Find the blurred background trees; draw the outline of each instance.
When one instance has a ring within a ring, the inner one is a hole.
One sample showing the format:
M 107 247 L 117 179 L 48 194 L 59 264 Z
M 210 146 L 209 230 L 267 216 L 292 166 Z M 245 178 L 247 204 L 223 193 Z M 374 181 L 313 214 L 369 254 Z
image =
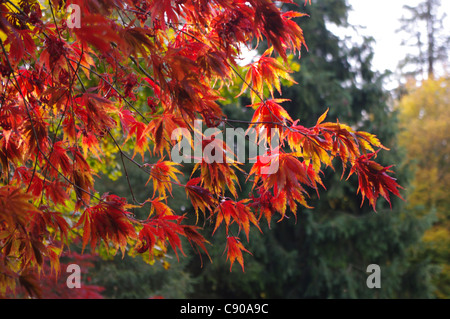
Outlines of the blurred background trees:
M 428 215 L 433 221 L 432 227 L 426 231 L 418 248 L 417 258 L 430 261 L 434 268 L 432 282 L 435 288 L 433 297 L 450 299 L 450 196 L 449 171 L 450 163 L 450 125 L 450 92 L 448 66 L 448 56 L 450 45 L 450 36 L 444 26 L 444 19 L 448 18 L 446 13 L 440 9 L 441 0 L 423 0 L 416 6 L 404 6 L 406 15 L 401 18 L 402 25 L 401 31 L 409 35 L 404 44 L 413 46 L 411 52 L 399 65 L 406 83 L 397 90 L 400 94 L 395 104 L 399 114 L 399 143 L 406 151 L 404 165 L 409 167 L 414 176 L 409 188 L 407 209 L 409 213 L 423 216 Z
M 411 51 L 400 64 L 400 68 L 405 75 L 414 76 L 420 76 L 420 79 L 433 78 L 435 74 L 435 70 L 438 64 L 446 63 L 448 60 L 448 49 L 450 45 L 450 37 L 444 28 L 443 22 L 447 15 L 440 10 L 440 0 L 425 0 L 414 6 L 404 5 L 405 13 L 400 20 L 402 25 L 399 31 L 404 32 L 406 36 L 403 45 L 407 45 L 411 47 Z
M 450 79 L 445 77 L 437 79 L 430 79 L 423 81 L 420 85 L 413 81 L 409 82 L 406 87 L 408 93 L 402 97 L 398 104 L 401 132 L 399 136 L 400 145 L 404 146 L 407 151 L 405 164 L 414 168 L 414 178 L 410 186 L 410 192 L 408 198 L 408 211 L 412 214 L 426 215 L 431 213 L 434 220 L 432 228 L 428 229 L 423 238 L 423 244 L 420 258 L 427 258 L 438 267 L 437 273 L 433 278 L 433 282 L 436 287 L 436 296 L 440 298 L 450 298 L 450 199 L 449 195 L 450 187 L 450 125 Z

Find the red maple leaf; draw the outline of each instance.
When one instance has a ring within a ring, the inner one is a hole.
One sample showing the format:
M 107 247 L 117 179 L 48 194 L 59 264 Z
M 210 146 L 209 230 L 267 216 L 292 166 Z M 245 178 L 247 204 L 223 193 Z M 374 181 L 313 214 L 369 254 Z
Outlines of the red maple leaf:
M 362 198 L 362 205 L 366 197 L 376 212 L 376 205 L 377 199 L 380 195 L 386 199 L 391 207 L 390 194 L 391 193 L 403 199 L 399 192 L 399 188 L 403 188 L 397 184 L 396 179 L 388 175 L 387 173 L 393 173 L 390 169 L 392 166 L 385 167 L 371 160 L 378 152 L 360 156 L 361 157 L 357 158 L 349 173 L 349 177 L 356 172 L 358 176 L 359 187 L 357 192 L 361 192 Z

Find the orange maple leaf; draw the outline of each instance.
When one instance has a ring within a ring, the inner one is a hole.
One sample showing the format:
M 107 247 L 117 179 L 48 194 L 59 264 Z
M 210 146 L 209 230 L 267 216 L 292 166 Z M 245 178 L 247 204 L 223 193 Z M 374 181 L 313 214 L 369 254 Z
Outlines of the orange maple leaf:
M 385 167 L 371 160 L 378 152 L 363 155 L 356 159 L 355 163 L 352 167 L 347 180 L 352 174 L 356 172 L 358 176 L 359 187 L 358 188 L 358 193 L 361 192 L 362 198 L 361 206 L 367 197 L 375 212 L 377 199 L 380 195 L 386 199 L 391 207 L 391 202 L 389 193 L 392 193 L 402 199 L 398 188 L 404 188 L 397 184 L 396 179 L 388 175 L 387 173 L 393 173 L 390 169 L 392 166 Z
M 215 212 L 217 213 L 216 220 L 216 224 L 214 229 L 213 234 L 224 220 L 226 225 L 226 232 L 228 236 L 228 229 L 230 224 L 234 222 L 239 226 L 239 230 L 243 229 L 245 233 L 248 241 L 249 237 L 250 223 L 254 225 L 261 231 L 259 227 L 258 222 L 255 216 L 251 210 L 250 206 L 247 205 L 250 200 L 246 199 L 238 202 L 231 200 L 223 200 L 217 207 Z
M 252 253 L 246 249 L 240 241 L 238 237 L 230 236 L 227 239 L 226 249 L 227 251 L 227 261 L 229 258 L 230 262 L 230 272 L 232 269 L 233 263 L 234 263 L 236 259 L 241 266 L 243 272 L 245 272 L 244 267 L 244 261 L 242 253 L 242 251 L 246 252 L 252 255 Z
M 172 196 L 172 180 L 178 184 L 180 183 L 176 174 L 183 174 L 178 169 L 173 166 L 180 165 L 181 164 L 168 161 L 164 161 L 163 159 L 159 159 L 157 163 L 153 164 L 144 164 L 144 166 L 151 168 L 149 178 L 146 185 L 153 179 L 153 197 L 158 191 L 159 197 L 166 197 L 166 189 Z

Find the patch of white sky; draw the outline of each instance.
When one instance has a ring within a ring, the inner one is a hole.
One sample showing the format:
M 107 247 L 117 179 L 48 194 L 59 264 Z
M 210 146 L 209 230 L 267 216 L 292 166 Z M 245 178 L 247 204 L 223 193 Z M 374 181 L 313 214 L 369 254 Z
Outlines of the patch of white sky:
M 387 84 L 387 88 L 392 89 L 397 85 L 398 79 L 397 75 L 399 62 L 404 59 L 407 54 L 416 54 L 417 47 L 405 46 L 401 44 L 405 37 L 405 33 L 396 31 L 402 26 L 400 21 L 401 17 L 409 13 L 403 7 L 406 5 L 414 7 L 424 0 L 348 0 L 348 4 L 352 7 L 348 17 L 348 23 L 352 26 L 359 26 L 356 31 L 351 28 L 340 28 L 331 24 L 328 26 L 331 31 L 340 37 L 344 38 L 347 36 L 353 38 L 363 36 L 368 36 L 373 37 L 375 41 L 373 44 L 374 53 L 373 62 L 373 69 L 380 72 L 390 71 L 395 74 Z M 450 14 L 450 0 L 442 0 L 440 8 L 441 12 Z M 444 29 L 450 30 L 450 16 L 445 19 Z

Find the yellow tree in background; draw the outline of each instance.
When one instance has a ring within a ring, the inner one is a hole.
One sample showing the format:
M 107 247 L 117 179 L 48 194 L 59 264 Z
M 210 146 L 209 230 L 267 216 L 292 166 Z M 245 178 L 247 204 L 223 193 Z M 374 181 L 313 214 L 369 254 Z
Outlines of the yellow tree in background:
M 427 253 L 440 268 L 439 274 L 435 277 L 434 282 L 437 288 L 436 296 L 440 298 L 450 298 L 450 202 L 450 124 L 450 78 L 434 79 L 425 80 L 419 87 L 415 82 L 407 84 L 408 94 L 402 97 L 399 104 L 401 132 L 400 137 L 400 143 L 407 149 L 407 163 L 414 169 L 415 174 L 408 200 L 410 209 L 421 209 L 425 212 L 433 212 L 436 216 L 436 222 L 425 234 L 423 239 Z

